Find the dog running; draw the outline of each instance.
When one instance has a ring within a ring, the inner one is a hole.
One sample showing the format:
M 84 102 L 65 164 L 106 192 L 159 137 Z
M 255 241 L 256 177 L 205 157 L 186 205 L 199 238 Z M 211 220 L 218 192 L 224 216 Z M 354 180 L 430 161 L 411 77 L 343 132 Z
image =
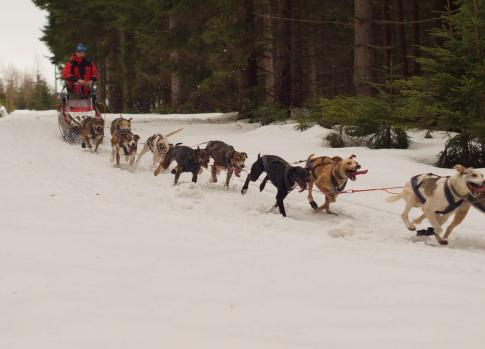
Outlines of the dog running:
M 312 153 L 307 159 L 306 167 L 309 172 L 309 182 L 308 199 L 310 206 L 315 210 L 324 211 L 329 214 L 335 214 L 330 208 L 330 204 L 336 202 L 337 197 L 341 192 L 345 190 L 348 180 L 355 181 L 358 174 L 363 174 L 367 173 L 366 171 L 360 172 L 361 166 L 355 159 L 355 155 L 350 156 L 347 160 L 337 156 L 332 158 L 326 156 L 314 157 Z M 314 184 L 325 196 L 325 202 L 320 208 L 313 198 L 312 191 Z
M 485 184 L 483 174 L 475 169 L 471 168 L 466 168 L 461 165 L 457 165 L 453 168 L 457 171 L 455 175 L 451 177 L 444 177 L 431 174 L 423 174 L 412 177 L 410 181 L 406 183 L 405 187 L 401 193 L 388 198 L 386 201 L 391 203 L 403 199 L 406 204 L 404 210 L 401 215 L 402 220 L 408 230 L 416 231 L 416 224 L 420 224 L 425 218 L 431 223 L 434 235 L 439 244 L 444 245 L 448 244 L 447 239 L 454 226 L 447 233 L 446 237 L 442 238 L 440 235 L 443 231 L 442 226 L 452 214 L 464 204 L 469 196 L 476 197 L 481 193 Z M 409 218 L 409 213 L 412 208 L 421 208 L 423 214 L 419 217 L 411 222 Z M 465 209 L 456 216 L 456 222 L 455 226 L 461 222 L 468 211 Z
M 115 162 L 115 166 L 118 167 L 120 166 L 120 151 L 123 151 L 123 154 L 130 167 L 133 167 L 137 151 L 138 142 L 140 138 L 138 135 L 134 134 L 128 129 L 120 129 L 114 132 L 111 139 L 112 151 L 112 162 L 116 161 Z
M 154 173 L 155 177 L 159 175 L 161 171 L 167 169 L 174 160 L 177 164 L 176 169 L 172 170 L 172 174 L 175 174 L 174 185 L 177 185 L 181 173 L 186 172 L 192 173 L 192 182 L 197 184 L 198 175 L 202 170 L 202 168 L 208 168 L 208 166 L 210 159 L 209 155 L 205 149 L 200 149 L 198 146 L 197 149 L 193 149 L 187 146 L 180 145 L 176 145 L 169 150 L 165 156 L 164 160 L 160 164 Z
M 160 164 L 163 160 L 166 154 L 170 150 L 170 145 L 168 141 L 169 137 L 183 130 L 182 128 L 165 135 L 159 134 L 155 134 L 149 137 L 145 143 L 135 163 L 137 165 L 140 160 L 144 154 L 151 150 L 153 159 L 153 166 Z
M 89 150 L 93 148 L 91 141 L 94 143 L 94 147 L 93 152 L 97 152 L 99 146 L 102 142 L 104 137 L 104 126 L 105 124 L 104 119 L 100 118 L 86 117 L 81 122 L 79 126 L 80 137 L 81 141 L 81 145 L 84 149 L 86 146 Z
M 307 170 L 299 166 L 292 166 L 282 158 L 274 155 L 266 155 L 262 156 L 258 155 L 257 161 L 252 165 L 251 170 L 247 177 L 241 192 L 244 196 L 248 189 L 250 181 L 254 182 L 258 180 L 258 179 L 264 171 L 266 175 L 260 186 L 260 191 L 263 191 L 268 180 L 277 188 L 276 203 L 273 207 L 278 207 L 281 214 L 286 218 L 286 212 L 284 204 L 284 200 L 291 191 L 298 185 L 302 191 L 306 190 L 309 179 Z
M 128 119 L 123 118 L 122 114 L 121 116 L 120 114 L 120 118 L 114 119 L 111 124 L 110 127 L 110 131 L 112 138 L 114 134 L 120 130 L 125 129 L 131 130 L 131 124 L 132 118 Z
M 210 141 L 207 145 L 205 149 L 209 155 L 213 158 L 214 161 L 211 168 L 212 180 L 213 184 L 218 182 L 217 176 L 222 168 L 227 171 L 225 187 L 228 188 L 233 173 L 239 178 L 241 171 L 245 166 L 245 161 L 248 157 L 247 153 L 236 151 L 234 147 L 221 141 Z

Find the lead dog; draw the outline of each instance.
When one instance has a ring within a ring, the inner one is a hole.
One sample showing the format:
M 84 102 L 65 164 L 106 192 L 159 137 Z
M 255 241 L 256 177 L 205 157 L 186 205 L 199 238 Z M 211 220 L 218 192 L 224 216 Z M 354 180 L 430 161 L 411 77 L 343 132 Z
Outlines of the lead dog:
M 442 226 L 452 214 L 464 204 L 466 198 L 470 195 L 475 196 L 479 194 L 481 187 L 485 185 L 483 174 L 472 168 L 466 168 L 461 165 L 456 165 L 454 168 L 457 172 L 453 177 L 443 177 L 431 174 L 425 174 L 414 176 L 405 186 L 401 193 L 390 197 L 385 201 L 392 203 L 402 199 L 406 202 L 404 210 L 401 217 L 406 227 L 412 231 L 416 230 L 416 224 L 420 224 L 425 218 L 431 223 L 436 240 L 442 245 L 448 244 L 447 239 L 453 228 L 450 229 L 447 236 L 443 239 L 440 235 L 443 231 Z M 409 219 L 409 213 L 412 208 L 422 208 L 423 215 L 411 222 Z M 461 218 L 464 211 L 457 217 L 457 223 Z
M 89 149 L 93 148 L 91 141 L 92 140 L 94 144 L 94 152 L 97 152 L 99 146 L 102 142 L 104 137 L 104 120 L 101 118 L 86 117 L 80 122 L 79 128 L 80 136 L 83 148 L 87 147 Z
M 309 172 L 310 176 L 308 195 L 308 199 L 310 206 L 315 210 L 324 211 L 329 214 L 335 214 L 330 209 L 330 204 L 336 202 L 337 196 L 344 190 L 349 179 L 355 182 L 357 173 L 361 166 L 355 159 L 355 154 L 344 160 L 337 156 L 332 158 L 324 156 L 315 158 L 312 153 L 308 158 L 306 166 Z M 325 202 L 320 208 L 314 200 L 312 193 L 313 185 L 316 185 L 319 190 L 325 195 Z
M 115 166 L 120 167 L 120 151 L 123 151 L 123 154 L 128 162 L 130 167 L 133 167 L 137 150 L 137 145 L 140 138 L 138 135 L 134 134 L 128 129 L 120 129 L 113 134 L 111 139 L 112 151 L 112 161 L 116 161 Z
M 174 185 L 176 185 L 182 172 L 192 172 L 192 182 L 197 183 L 198 174 L 202 171 L 202 168 L 208 168 L 208 164 L 210 160 L 209 154 L 204 149 L 196 148 L 198 149 L 193 149 L 187 146 L 177 145 L 169 150 L 164 159 L 154 173 L 155 177 L 159 175 L 162 169 L 167 169 L 173 161 L 177 161 L 177 167 L 172 172 L 175 176 Z
M 182 128 L 172 132 L 166 135 L 159 134 L 155 134 L 149 137 L 145 143 L 140 154 L 139 155 L 135 163 L 137 165 L 143 155 L 149 151 L 151 151 L 153 156 L 153 166 L 160 164 L 163 160 L 166 154 L 169 150 L 170 146 L 168 142 L 168 138 L 173 135 L 183 130 Z
M 272 155 L 268 155 L 260 156 L 258 153 L 258 160 L 252 165 L 251 170 L 247 177 L 244 185 L 241 191 L 241 195 L 245 195 L 248 189 L 250 181 L 254 182 L 258 180 L 262 173 L 265 172 L 266 176 L 260 185 L 260 191 L 263 191 L 268 180 L 277 188 L 276 203 L 273 207 L 278 207 L 281 214 L 286 218 L 286 211 L 284 205 L 284 200 L 289 193 L 298 185 L 301 189 L 301 191 L 306 190 L 308 182 L 308 171 L 299 166 L 294 167 L 280 157 Z
M 237 177 L 240 177 L 240 172 L 245 166 L 245 161 L 248 157 L 246 153 L 236 151 L 234 147 L 221 141 L 210 141 L 205 148 L 208 153 L 214 160 L 211 170 L 213 183 L 217 183 L 217 176 L 221 168 L 227 170 L 227 173 L 225 187 L 229 188 L 229 182 L 234 172 Z

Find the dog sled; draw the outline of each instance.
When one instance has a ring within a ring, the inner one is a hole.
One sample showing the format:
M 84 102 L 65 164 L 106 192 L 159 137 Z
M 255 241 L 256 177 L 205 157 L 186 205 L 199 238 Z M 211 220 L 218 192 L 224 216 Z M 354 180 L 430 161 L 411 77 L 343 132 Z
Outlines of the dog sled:
M 95 91 L 86 97 L 77 96 L 68 92 L 65 86 L 59 95 L 58 110 L 58 124 L 60 133 L 63 140 L 69 143 L 80 143 L 79 125 L 83 118 L 88 117 L 102 118 L 101 114 L 96 107 L 95 102 Z

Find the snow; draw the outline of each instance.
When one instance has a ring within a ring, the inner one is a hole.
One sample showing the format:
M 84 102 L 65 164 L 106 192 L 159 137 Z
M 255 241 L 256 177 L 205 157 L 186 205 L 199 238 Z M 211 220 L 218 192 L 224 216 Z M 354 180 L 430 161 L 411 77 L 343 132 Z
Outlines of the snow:
M 270 184 L 262 194 L 254 184 L 244 198 L 239 192 L 245 178 L 233 179 L 229 192 L 224 190 L 221 175 L 219 184 L 211 184 L 206 170 L 195 185 L 188 174 L 182 175 L 180 186 L 172 187 L 173 175 L 166 173 L 153 177 L 150 156 L 144 157 L 136 170 L 115 169 L 110 162 L 109 141 L 105 141 L 98 155 L 60 141 L 55 112 L 18 111 L 0 120 L 0 142 L 4 155 L 0 167 L 2 190 L 0 232 L 0 348 L 98 349 L 147 348 L 390 348 L 482 348 L 485 337 L 485 216 L 474 209 L 452 236 L 449 247 L 434 247 L 413 239 L 400 220 L 401 204 L 385 204 L 386 192 L 341 195 L 334 207 L 339 216 L 312 213 L 304 193 L 292 192 L 286 200 L 288 218 L 282 218 L 278 212 L 266 213 L 274 201 L 275 189 Z M 371 150 L 364 148 L 328 149 L 322 143 L 328 130 L 316 126 L 303 132 L 294 131 L 293 125 L 260 126 L 239 121 L 229 121 L 223 116 L 134 116 L 133 129 L 145 140 L 150 134 L 185 128 L 172 139 L 191 146 L 213 139 L 226 141 L 249 154 L 249 166 L 260 152 L 281 155 L 290 162 L 307 158 L 309 154 L 348 156 L 352 153 L 369 173 L 350 185 L 353 189 L 402 185 L 412 175 L 429 171 L 446 175 L 453 172 L 430 166 L 445 140 L 438 133 L 433 140 L 415 132 L 410 150 Z M 322 203 L 322 194 L 315 194 L 317 201 Z
M 7 110 L 4 106 L 0 104 L 0 117 L 4 117 L 8 115 L 8 111 Z

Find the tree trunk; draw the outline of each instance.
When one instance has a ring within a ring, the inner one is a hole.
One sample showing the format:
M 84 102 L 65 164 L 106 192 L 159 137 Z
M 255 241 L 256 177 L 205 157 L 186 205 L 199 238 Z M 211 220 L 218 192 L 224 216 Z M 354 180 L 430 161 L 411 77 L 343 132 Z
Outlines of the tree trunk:
M 277 3 L 278 6 L 277 17 L 281 18 L 277 20 L 277 34 L 275 52 L 275 100 L 280 106 L 290 108 L 291 104 L 291 28 L 291 21 L 280 19 L 282 18 L 291 18 L 291 0 L 278 0 Z
M 382 25 L 383 33 L 384 59 L 384 66 L 388 69 L 390 69 L 392 64 L 392 58 L 391 35 L 391 31 L 390 26 L 387 22 Z M 389 7 L 389 0 L 382 0 L 382 18 L 385 22 L 390 20 Z
M 420 57 L 420 53 L 421 37 L 421 31 L 420 24 L 416 22 L 420 19 L 419 12 L 419 0 L 413 0 L 412 16 L 412 20 L 416 23 L 413 23 L 412 27 L 413 39 L 413 56 L 414 54 L 413 71 L 414 75 L 421 75 L 421 68 L 420 64 L 417 59 Z
M 171 38 L 172 49 L 170 53 L 170 57 L 172 64 L 172 68 L 170 77 L 171 93 L 171 106 L 173 110 L 177 110 L 177 109 L 182 103 L 182 81 L 180 75 L 178 71 L 180 62 L 180 53 L 178 49 L 174 47 L 177 43 L 174 43 L 174 39 L 175 33 L 177 29 L 177 22 L 176 15 L 172 12 L 169 16 L 169 35 Z
M 371 63 L 372 65 L 372 53 L 370 45 L 371 41 L 371 25 L 372 5 L 371 0 L 354 0 L 354 7 L 355 16 L 354 25 L 354 38 L 355 42 L 354 53 L 354 84 L 356 95 L 361 96 L 371 95 L 372 91 L 371 87 L 369 84 L 372 80 Z
M 119 40 L 119 36 L 117 32 L 113 32 L 111 36 L 110 49 L 107 61 L 107 78 L 108 102 L 111 113 L 121 113 L 123 109 L 122 75 L 120 67 L 120 57 Z
M 301 107 L 304 101 L 303 80 L 303 67 L 304 45 L 304 39 L 309 39 L 303 36 L 303 30 L 302 23 L 296 22 L 292 24 L 291 37 L 291 102 L 291 107 Z M 294 7 L 292 14 L 292 18 L 301 18 L 300 13 L 296 11 L 299 7 Z
M 307 78 L 307 97 L 312 100 L 317 97 L 317 71 L 316 52 L 314 42 L 308 41 L 308 53 L 309 57 L 308 58 L 307 75 L 306 80 Z
M 261 3 L 263 13 L 267 16 L 264 16 L 262 21 L 263 43 L 263 50 L 262 65 L 264 72 L 265 101 L 269 103 L 273 103 L 275 95 L 274 76 L 274 64 L 273 41 L 273 22 L 272 18 L 268 16 L 272 15 L 272 8 L 270 0 L 262 0 Z
M 257 68 L 256 53 L 254 47 L 248 47 L 253 41 L 251 37 L 251 29 L 254 25 L 254 7 L 253 0 L 242 0 L 239 9 L 239 18 L 244 33 L 241 47 L 237 48 L 241 56 L 246 56 L 248 49 L 250 52 L 246 64 L 239 68 L 238 74 L 239 86 L 239 98 L 240 110 L 244 111 L 248 101 L 252 99 L 253 95 L 253 90 L 257 84 Z
M 406 38 L 404 24 L 396 23 L 395 27 L 396 31 L 396 36 L 398 41 L 398 45 L 399 57 L 401 69 L 401 74 L 405 77 L 409 75 L 409 70 L 408 66 L 407 53 Z M 404 21 L 402 0 L 394 0 L 395 14 L 395 18 L 397 22 L 403 22 Z

